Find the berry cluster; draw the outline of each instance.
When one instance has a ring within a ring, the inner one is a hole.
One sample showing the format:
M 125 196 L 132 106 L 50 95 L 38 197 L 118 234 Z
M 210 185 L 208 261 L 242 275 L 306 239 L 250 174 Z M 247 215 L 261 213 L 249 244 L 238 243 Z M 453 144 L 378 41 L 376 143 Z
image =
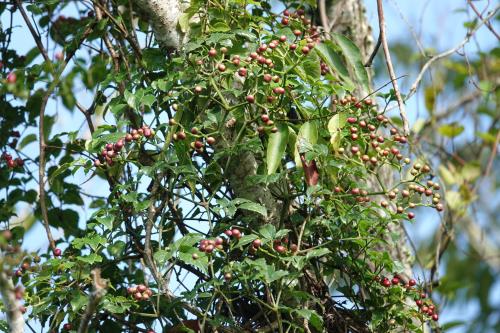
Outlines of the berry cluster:
M 289 250 L 293 253 L 297 252 L 298 248 L 297 244 L 292 244 L 294 243 L 289 244 L 289 242 L 288 238 L 284 238 L 280 240 L 274 240 L 273 245 L 274 250 L 281 254 L 285 253 L 287 250 L 287 245 Z
M 114 143 L 107 143 L 101 151 L 99 158 L 94 160 L 94 167 L 103 167 L 105 162 L 109 166 L 113 165 L 115 160 L 118 156 L 127 143 L 131 143 L 133 141 L 140 141 L 143 136 L 147 139 L 151 138 L 154 134 L 153 130 L 145 125 L 141 128 L 132 130 L 128 133 L 122 138 L 118 140 Z
M 127 288 L 127 293 L 133 297 L 136 301 L 148 300 L 153 294 L 151 289 L 142 284 L 139 285 Z
M 431 299 L 427 299 L 427 295 L 425 293 L 421 293 L 417 299 L 415 300 L 416 304 L 420 309 L 421 312 L 429 317 L 434 321 L 438 321 L 439 319 L 439 314 L 438 316 L 437 310 Z
M 5 162 L 6 161 L 7 166 L 9 169 L 13 169 L 17 167 L 23 167 L 24 165 L 24 161 L 23 159 L 19 157 L 14 159 L 11 155 L 5 152 L 2 154 L 2 158 Z
M 194 140 L 191 142 L 190 147 L 198 153 L 203 153 L 205 145 L 213 145 L 216 143 L 216 139 L 212 136 L 208 136 L 204 137 L 200 130 L 196 126 L 190 129 L 190 133 Z M 187 135 L 184 129 L 182 129 L 173 134 L 173 139 L 177 141 L 182 141 L 186 139 Z M 175 126 L 180 125 L 173 119 L 169 119 L 169 126 Z M 205 142 L 203 141 L 205 138 Z

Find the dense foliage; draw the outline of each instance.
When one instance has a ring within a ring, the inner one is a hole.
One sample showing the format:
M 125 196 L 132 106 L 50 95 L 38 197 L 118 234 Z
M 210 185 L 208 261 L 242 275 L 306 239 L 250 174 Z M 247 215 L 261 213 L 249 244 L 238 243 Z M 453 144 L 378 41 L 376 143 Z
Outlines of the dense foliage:
M 328 34 L 313 24 L 315 9 L 313 3 L 287 3 L 287 11 L 276 13 L 266 1 L 192 1 L 180 20 L 179 27 L 189 38 L 178 51 L 155 45 L 148 23 L 130 1 L 84 2 L 73 18 L 59 15 L 72 1 L 44 1 L 23 7 L 56 47 L 47 50 L 43 39 L 25 56 L 8 47 L 13 27 L 2 29 L 1 131 L 1 150 L 0 187 L 6 194 L 0 201 L 0 221 L 7 223 L 18 214 L 21 202 L 34 206 L 24 224 L 11 227 L 1 235 L 1 271 L 10 274 L 27 319 L 53 331 L 75 331 L 88 319 L 90 332 L 175 332 L 181 329 L 228 332 L 356 332 L 423 331 L 425 326 L 438 329 L 439 309 L 428 294 L 434 286 L 412 275 L 410 254 L 397 254 L 405 245 L 402 222 L 421 223 L 419 207 L 444 211 L 443 194 L 431 158 L 419 153 L 409 136 L 401 131 L 398 110 L 388 111 L 388 105 L 396 99 L 390 88 L 373 89 L 359 49 L 346 35 Z M 41 253 L 23 252 L 24 233 L 35 221 L 42 221 L 48 230 L 63 229 L 64 236 L 56 240 L 49 231 L 50 249 Z M 50 111 L 54 97 L 69 111 L 79 110 L 91 135 L 87 139 L 78 124 L 58 131 L 54 125 L 59 113 Z M 461 133 L 458 125 L 440 126 L 442 135 L 452 137 Z M 467 194 L 463 188 L 448 192 L 461 202 Z M 92 93 L 91 102 L 83 103 L 79 95 L 80 89 Z M 3 3 L 0 11 L 16 13 L 20 7 Z M 41 149 L 36 158 L 31 157 L 35 141 Z M 94 185 L 90 194 L 82 188 L 88 180 Z M 464 165 L 463 178 L 476 170 Z M 89 319 L 83 316 L 92 307 L 92 300 L 97 300 Z M 457 181 L 444 167 L 447 182 Z

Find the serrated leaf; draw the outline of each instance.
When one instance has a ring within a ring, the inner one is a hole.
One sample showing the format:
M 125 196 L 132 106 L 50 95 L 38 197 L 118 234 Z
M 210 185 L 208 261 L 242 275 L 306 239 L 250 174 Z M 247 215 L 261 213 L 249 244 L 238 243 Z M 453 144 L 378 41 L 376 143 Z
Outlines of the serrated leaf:
M 269 175 L 274 174 L 280 165 L 285 153 L 288 140 L 288 125 L 281 123 L 277 124 L 278 131 L 275 133 L 271 133 L 269 137 L 267 148 L 266 160 L 267 164 L 267 174 Z
M 362 57 L 359 49 L 351 40 L 344 36 L 336 33 L 332 33 L 333 38 L 340 47 L 347 61 L 353 69 L 358 82 L 362 87 L 365 92 L 369 92 L 369 81 L 368 74 L 362 60 Z
M 239 205 L 238 208 L 239 209 L 243 209 L 255 212 L 260 214 L 264 216 L 265 217 L 267 217 L 267 211 L 265 206 L 252 202 L 248 201 L 250 202 L 245 202 Z
M 88 301 L 87 297 L 78 292 L 72 294 L 70 303 L 72 308 L 73 312 L 78 312 Z

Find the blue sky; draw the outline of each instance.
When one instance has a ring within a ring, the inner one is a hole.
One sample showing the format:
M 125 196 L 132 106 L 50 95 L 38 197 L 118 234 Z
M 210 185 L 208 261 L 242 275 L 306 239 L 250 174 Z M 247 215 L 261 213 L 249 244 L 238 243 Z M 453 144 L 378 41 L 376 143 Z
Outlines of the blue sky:
M 454 46 L 462 40 L 466 33 L 463 22 L 471 19 L 466 12 L 462 11 L 465 7 L 465 1 L 447 0 L 436 1 L 430 0 L 385 0 L 384 4 L 389 44 L 397 41 L 406 40 L 416 43 L 411 34 L 416 34 L 425 49 L 433 49 L 439 52 Z M 438 216 L 430 214 L 425 224 L 418 223 L 408 226 L 413 239 L 417 243 L 432 236 L 439 224 Z M 25 53 L 33 46 L 32 39 L 17 12 L 14 17 L 20 28 L 16 29 L 13 36 L 12 45 L 20 54 Z M 42 226 L 38 224 L 30 230 L 25 245 L 28 250 L 44 249 L 47 245 Z M 441 318 L 443 322 L 459 319 L 464 320 L 464 313 L 471 314 L 478 310 L 478 304 L 467 303 L 452 309 L 446 309 Z M 423 116 L 421 96 L 417 94 L 408 103 L 407 109 L 412 123 L 417 119 L 419 114 Z M 484 26 L 477 34 L 477 40 L 481 47 L 486 50 L 497 45 L 496 41 Z M 367 15 L 372 26 L 376 38 L 378 31 L 376 0 L 365 1 L 367 8 Z M 66 124 L 79 123 L 83 121 L 81 114 L 77 112 L 71 114 L 63 111 L 64 117 L 59 117 L 57 125 L 58 129 L 64 128 Z M 410 83 L 414 80 L 416 73 L 408 73 L 400 72 L 396 66 L 396 76 L 407 74 L 409 78 L 402 80 L 400 86 L 403 93 L 408 91 Z M 89 97 L 83 93 L 79 98 L 80 102 L 85 105 L 89 104 Z M 389 81 L 388 76 L 379 76 L 375 85 Z M 57 105 L 53 100 L 48 108 L 54 110 L 63 109 L 62 105 Z M 82 186 L 89 190 L 96 187 L 96 182 L 91 181 Z M 1 20 L 3 26 L 9 25 L 8 16 L 3 13 Z M 482 8 L 488 1 L 475 1 L 477 8 Z M 461 328 L 448 331 L 453 333 L 464 332 Z M 475 43 L 471 43 L 466 49 L 475 50 Z M 32 152 L 36 155 L 37 149 L 36 145 L 31 145 Z M 81 174 L 74 181 L 79 184 L 83 178 Z M 500 299 L 492 297 L 492 302 L 499 304 Z M 496 295 L 500 295 L 500 283 L 497 283 L 497 291 Z M 86 217 L 87 212 L 81 211 L 83 221 Z M 86 135 L 84 130 L 81 135 Z M 56 231 L 56 236 L 61 235 Z

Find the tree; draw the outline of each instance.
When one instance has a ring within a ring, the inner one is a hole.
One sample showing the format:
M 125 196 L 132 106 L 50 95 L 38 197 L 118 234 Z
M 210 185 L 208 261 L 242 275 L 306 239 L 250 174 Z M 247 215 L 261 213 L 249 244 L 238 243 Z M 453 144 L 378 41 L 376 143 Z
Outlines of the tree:
M 426 70 L 450 51 L 427 59 L 407 97 L 400 93 L 385 34 L 382 1 L 378 1 L 379 39 L 374 44 L 361 0 L 283 2 L 284 12 L 268 1 L 95 0 L 82 2 L 47 1 L 25 4 L 20 1 L 0 4 L 0 13 L 11 13 L 10 28 L 2 29 L 2 132 L 10 134 L 0 138 L 3 148 L 0 188 L 5 189 L 0 218 L 7 223 L 20 214 L 21 202 L 33 205 L 22 225 L 9 225 L 0 238 L 0 287 L 6 319 L 3 331 L 22 332 L 31 321 L 51 331 L 104 332 L 184 332 L 364 332 L 439 330 L 439 305 L 431 298 L 439 262 L 450 240 L 450 230 L 444 226 L 428 280 L 420 279 L 411 271 L 414 264 L 403 227 L 405 221 L 418 221 L 416 207 L 445 213 L 449 227 L 455 219 L 463 219 L 475 192 L 467 185 L 491 175 L 498 142 L 498 115 L 483 110 L 491 119 L 483 120 L 482 145 L 491 152 L 484 169 L 466 161 L 457 169 L 451 164 L 432 168 L 440 161 L 418 142 L 428 128 L 410 128 L 403 102 L 416 92 Z M 14 14 L 22 18 L 35 44 L 25 56 L 10 47 Z M 36 221 L 42 222 L 50 248 L 37 254 L 24 251 L 25 232 Z M 457 124 L 440 124 L 457 109 L 452 103 L 445 116 L 431 114 L 427 122 L 443 136 L 453 138 L 464 129 Z M 373 88 L 371 64 L 380 49 L 390 76 L 387 86 Z M 57 129 L 57 102 L 84 122 L 85 130 L 77 126 Z M 464 104 L 483 96 L 485 110 L 496 110 L 495 79 L 486 77 L 488 94 L 475 93 Z M 498 6 L 472 22 L 464 43 L 483 25 L 496 34 L 489 21 L 498 12 Z M 431 103 L 446 87 L 426 86 L 426 102 Z M 468 75 L 456 79 L 456 89 L 463 87 Z M 443 178 L 448 201 L 436 175 L 439 170 Z M 57 228 L 64 231 L 62 238 L 52 236 Z M 454 290 L 447 285 L 441 294 Z M 32 156 L 35 142 L 39 152 Z M 80 97 L 81 90 L 92 97 Z

